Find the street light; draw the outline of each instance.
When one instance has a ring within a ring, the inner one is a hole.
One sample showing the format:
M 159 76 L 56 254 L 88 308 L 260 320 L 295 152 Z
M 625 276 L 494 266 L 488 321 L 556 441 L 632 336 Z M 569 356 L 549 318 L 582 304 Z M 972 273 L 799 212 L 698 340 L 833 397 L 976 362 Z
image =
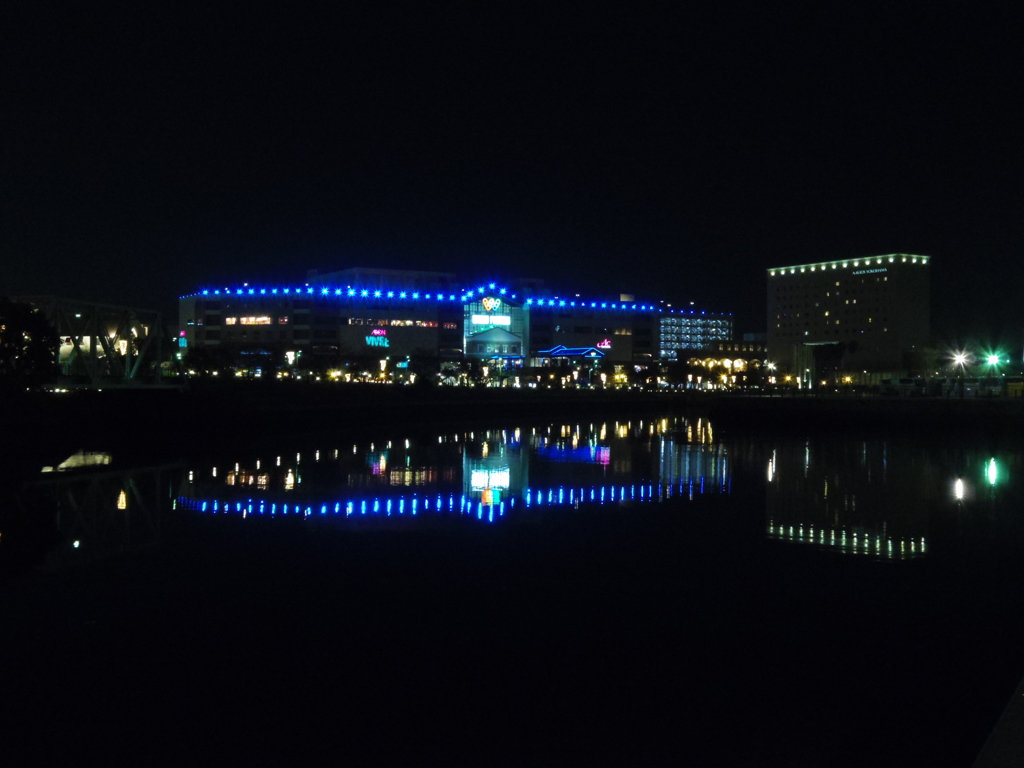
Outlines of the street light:
M 966 366 L 971 363 L 973 358 L 972 353 L 966 350 L 959 350 L 952 353 L 953 364 L 956 369 L 956 382 L 955 387 L 959 392 L 961 400 L 964 396 L 963 382 L 962 379 Z

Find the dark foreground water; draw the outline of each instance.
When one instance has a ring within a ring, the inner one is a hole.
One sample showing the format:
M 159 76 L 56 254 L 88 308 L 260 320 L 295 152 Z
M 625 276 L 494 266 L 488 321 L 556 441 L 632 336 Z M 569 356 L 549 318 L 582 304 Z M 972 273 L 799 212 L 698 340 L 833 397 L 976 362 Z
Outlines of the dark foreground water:
M 705 420 L 670 419 L 534 425 L 470 432 L 387 434 L 353 441 L 343 433 L 227 448 L 215 435 L 198 434 L 193 457 L 142 468 L 114 452 L 8 478 L 0 546 L 4 764 L 82 764 L 87 756 L 132 765 L 242 764 L 256 760 L 402 765 L 659 764 L 746 766 L 970 766 L 1024 671 L 1021 449 L 980 435 L 939 441 L 721 434 Z

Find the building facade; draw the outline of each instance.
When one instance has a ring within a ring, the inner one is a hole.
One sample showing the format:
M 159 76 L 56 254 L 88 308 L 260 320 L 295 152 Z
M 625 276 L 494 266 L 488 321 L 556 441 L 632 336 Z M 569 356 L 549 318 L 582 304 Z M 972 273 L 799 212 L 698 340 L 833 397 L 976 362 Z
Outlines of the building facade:
M 881 256 L 772 268 L 768 270 L 767 313 L 767 358 L 780 371 L 804 380 L 820 380 L 820 374 L 841 372 L 855 376 L 876 373 L 897 373 L 912 366 L 911 358 L 928 344 L 930 319 L 929 282 L 930 257 L 910 254 L 890 254 Z
M 672 313 L 661 316 L 659 325 L 660 337 L 660 357 L 665 360 L 677 360 L 685 358 L 688 352 L 715 349 L 720 343 L 732 340 L 734 332 L 732 315 L 710 313 L 694 310 L 686 310 Z
M 308 273 L 306 283 L 280 286 L 244 284 L 240 286 L 201 290 L 180 298 L 179 348 L 218 350 L 233 357 L 272 360 L 333 356 L 344 358 L 429 358 L 441 361 L 476 361 L 506 367 L 569 365 L 575 360 L 603 361 L 617 365 L 643 365 L 664 357 L 666 348 L 676 353 L 685 345 L 732 337 L 732 317 L 693 310 L 678 312 L 660 303 L 638 301 L 621 294 L 617 300 L 586 300 L 577 295 L 559 297 L 535 279 L 467 286 L 450 273 L 358 268 L 324 274 Z M 666 342 L 663 328 L 685 327 L 687 334 L 671 334 Z

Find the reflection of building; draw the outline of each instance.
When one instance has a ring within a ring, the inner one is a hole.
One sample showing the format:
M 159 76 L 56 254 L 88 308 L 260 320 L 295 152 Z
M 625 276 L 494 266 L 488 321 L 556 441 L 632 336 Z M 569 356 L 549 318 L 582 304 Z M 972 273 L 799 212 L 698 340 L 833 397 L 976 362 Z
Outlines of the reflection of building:
M 665 419 L 654 422 L 609 422 L 584 427 L 564 425 L 545 428 L 496 430 L 441 435 L 416 445 L 410 441 L 355 446 L 236 464 L 225 469 L 213 467 L 190 471 L 182 482 L 177 502 L 186 509 L 213 514 L 320 517 L 361 520 L 365 517 L 391 518 L 391 522 L 434 514 L 466 515 L 494 522 L 515 510 L 564 505 L 641 503 L 691 499 L 698 495 L 730 492 L 730 467 L 724 447 L 713 444 L 711 428 L 706 420 Z
M 372 358 L 417 356 L 449 360 L 491 361 L 504 367 L 523 365 L 557 365 L 576 357 L 625 365 L 653 361 L 666 350 L 731 338 L 732 318 L 689 310 L 682 312 L 620 294 L 617 300 L 586 300 L 575 294 L 567 299 L 555 295 L 536 280 L 515 280 L 506 285 L 494 284 L 467 286 L 450 273 L 368 269 L 349 269 L 327 274 L 310 273 L 305 283 L 279 286 L 246 284 L 229 288 L 203 290 L 180 299 L 180 346 L 208 348 L 267 360 L 314 354 Z M 685 326 L 685 335 L 674 331 Z
M 856 374 L 866 372 L 894 372 L 914 366 L 913 357 L 928 341 L 929 331 L 928 256 L 891 254 L 882 256 L 773 268 L 768 270 L 768 322 L 767 345 L 768 359 L 777 365 L 780 372 L 816 379 L 818 370 L 840 371 Z
M 773 452 L 767 468 L 766 533 L 770 539 L 808 544 L 851 554 L 861 554 L 883 559 L 902 559 L 924 555 L 927 547 L 928 504 L 924 503 L 937 484 L 927 456 L 922 453 L 890 452 L 887 443 L 862 441 L 853 451 L 849 440 L 783 444 Z
M 38 521 L 50 520 L 60 538 L 47 555 L 47 567 L 74 565 L 157 546 L 160 542 L 163 516 L 167 511 L 167 484 L 181 472 L 181 464 L 171 464 L 125 470 L 110 469 L 111 455 L 103 453 L 79 452 L 55 467 L 45 467 L 40 479 L 24 483 L 19 490 L 18 510 Z
M 498 505 L 529 484 L 528 453 L 520 448 L 519 429 L 482 432 L 478 440 L 464 445 L 462 456 L 463 492 L 469 498 L 487 505 Z

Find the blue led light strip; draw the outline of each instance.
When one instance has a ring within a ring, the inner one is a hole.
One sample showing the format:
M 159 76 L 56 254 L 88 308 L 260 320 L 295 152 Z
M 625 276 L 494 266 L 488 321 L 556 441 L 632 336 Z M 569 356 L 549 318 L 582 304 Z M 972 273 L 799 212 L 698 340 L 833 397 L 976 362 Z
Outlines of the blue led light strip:
M 397 301 L 452 302 L 466 303 L 479 300 L 485 294 L 494 293 L 516 299 L 516 294 L 509 294 L 506 288 L 490 284 L 489 288 L 482 287 L 457 293 L 411 291 L 398 289 L 324 286 L 252 287 L 248 286 L 232 288 L 205 289 L 181 298 L 198 297 L 264 297 L 271 296 L 304 297 L 308 296 L 350 298 Z M 572 299 L 530 297 L 523 300 L 526 306 L 536 309 L 576 308 L 583 309 L 598 309 L 639 312 L 664 312 L 664 309 L 653 304 L 630 302 L 589 301 Z

